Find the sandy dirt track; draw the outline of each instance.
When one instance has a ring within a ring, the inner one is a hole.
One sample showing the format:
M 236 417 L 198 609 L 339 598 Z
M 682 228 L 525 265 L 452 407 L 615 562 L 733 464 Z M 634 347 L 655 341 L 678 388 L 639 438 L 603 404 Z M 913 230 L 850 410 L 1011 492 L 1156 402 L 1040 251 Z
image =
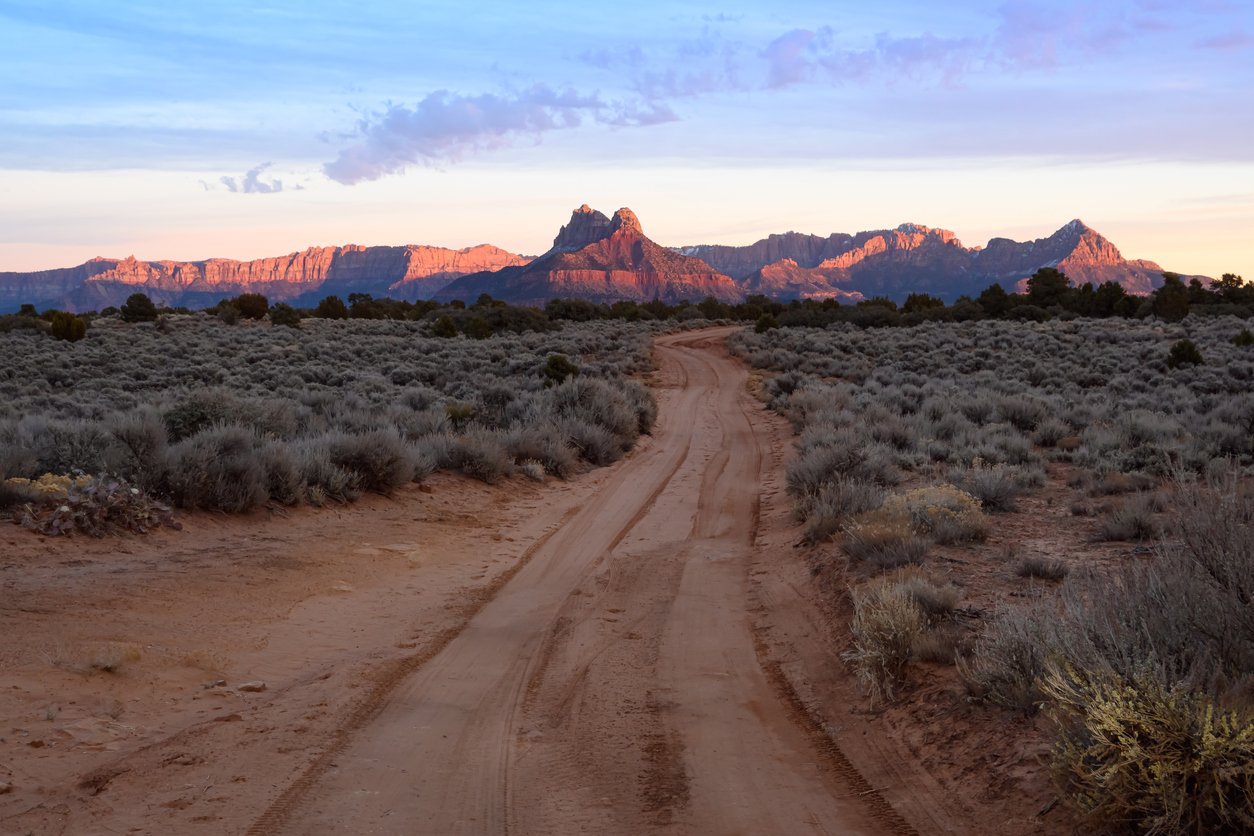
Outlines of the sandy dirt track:
M 761 451 L 747 416 L 746 373 L 723 354 L 707 349 L 721 334 L 667 337 L 658 346 L 662 362 L 677 384 L 666 392 L 652 446 L 627 462 L 540 542 L 525 566 L 438 655 L 398 686 L 384 708 L 329 762 L 317 764 L 298 786 L 260 818 L 256 832 L 459 833 L 639 833 L 650 829 L 708 833 L 874 833 L 878 829 L 858 803 L 836 801 L 842 787 L 830 780 L 819 756 L 760 670 L 747 614 L 747 564 L 756 531 Z
M 760 582 L 759 516 L 765 473 L 778 470 L 780 438 L 747 390 L 747 373 L 721 346 L 729 327 L 658 339 L 660 424 L 624 462 L 565 484 L 482 490 L 451 477 L 435 480 L 433 493 L 363 501 L 332 527 L 330 513 L 301 512 L 252 525 L 203 520 L 148 541 L 128 540 L 125 558 L 99 545 L 68 562 L 61 543 L 33 549 L 19 538 L 2 568 L 5 630 L 23 624 L 31 640 L 11 653 L 0 708 L 11 721 L 0 744 L 10 791 L 0 797 L 0 831 L 19 833 L 200 833 L 561 834 L 570 833 L 914 833 L 818 728 L 772 657 L 762 619 L 773 606 L 784 630 L 797 613 L 786 591 Z M 87 674 L 62 659 L 103 641 L 143 649 L 115 674 Z M 178 637 L 162 636 L 181 616 L 197 624 Z M 265 692 L 238 691 L 239 681 L 265 679 Z M 190 574 L 169 578 L 168 562 Z M 221 669 L 229 684 L 209 688 Z M 66 626 L 75 606 L 83 624 Z

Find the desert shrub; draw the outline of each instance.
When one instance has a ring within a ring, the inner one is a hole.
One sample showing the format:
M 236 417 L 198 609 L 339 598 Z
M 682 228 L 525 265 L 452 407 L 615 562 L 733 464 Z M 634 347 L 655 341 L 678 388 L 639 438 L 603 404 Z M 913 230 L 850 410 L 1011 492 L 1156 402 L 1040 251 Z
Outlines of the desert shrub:
M 983 508 L 997 512 L 1008 512 L 1016 509 L 1018 498 L 1022 492 L 1022 488 L 1017 479 L 1015 469 L 1004 465 L 982 466 L 978 463 L 974 467 L 958 470 L 951 474 L 951 478 L 957 486 L 978 500 Z
M 349 311 L 347 306 L 341 298 L 335 295 L 331 295 L 322 299 L 315 308 L 313 315 L 318 318 L 340 320 L 349 319 Z
M 1141 541 L 1153 539 L 1159 535 L 1160 529 L 1146 499 L 1140 497 L 1115 504 L 1098 519 L 1097 536 L 1101 541 Z
M 574 419 L 603 428 L 610 434 L 627 443 L 623 449 L 629 449 L 639 431 L 640 417 L 628 402 L 621 391 L 601 380 L 580 377 L 571 378 L 549 390 L 553 410 L 559 416 Z
M 884 494 L 880 486 L 846 477 L 838 477 L 833 481 L 822 483 L 816 496 L 799 498 L 796 508 L 806 523 L 805 538 L 809 543 L 817 543 L 834 535 L 851 519 L 863 513 L 877 509 L 883 502 Z
M 267 477 L 258 456 L 258 440 L 252 431 L 237 426 L 225 425 L 206 429 L 170 447 L 166 457 L 164 487 L 178 507 L 231 512 L 244 512 L 260 506 L 268 498 Z
M 1030 431 L 1035 429 L 1040 421 L 1045 417 L 1047 409 L 1044 403 L 1036 399 L 1020 396 L 1009 396 L 998 399 L 996 406 L 997 413 L 1001 420 L 1011 424 L 1021 431 Z
M 573 448 L 562 431 L 557 426 L 528 426 L 513 428 L 504 434 L 502 441 L 512 459 L 516 462 L 534 461 L 538 463 L 546 473 L 550 473 L 564 479 L 573 474 L 579 464 L 578 452 Z
M 149 297 L 142 293 L 136 293 L 129 296 L 125 302 L 119 309 L 122 320 L 129 323 L 154 321 L 157 317 L 156 307 Z
M 64 495 L 46 495 L 37 501 L 25 504 L 15 515 L 15 520 L 28 529 L 52 536 L 80 533 L 98 537 L 121 532 L 144 534 L 162 526 L 180 529 L 169 507 L 150 498 L 146 493 L 122 480 L 103 475 L 89 480 L 69 483 Z
M 456 337 L 458 332 L 456 325 L 451 317 L 446 314 L 438 317 L 433 323 L 431 327 L 431 332 L 433 336 L 446 339 Z
M 922 562 L 928 550 L 928 540 L 916 534 L 909 518 L 875 511 L 861 516 L 846 526 L 842 545 L 845 552 L 856 561 L 867 563 L 878 569 L 883 570 Z
M 1089 496 L 1107 496 L 1124 494 L 1150 490 L 1157 484 L 1157 480 L 1143 474 L 1110 472 L 1103 475 L 1088 487 Z
M 980 501 L 951 485 L 941 485 L 915 489 L 889 498 L 883 504 L 883 511 L 890 515 L 901 515 L 908 518 L 915 532 L 943 544 L 984 541 L 989 533 L 989 522 L 980 509 Z
M 35 415 L 19 421 L 6 432 L 0 432 L 0 446 L 8 446 L 8 450 L 0 450 L 0 467 L 12 475 L 32 477 L 45 473 L 99 472 L 105 470 L 110 439 L 106 431 L 96 422 L 87 420 L 48 420 Z
M 1233 337 L 1231 341 L 1233 345 L 1241 348 L 1254 346 L 1254 334 L 1247 328 L 1243 328 L 1237 335 Z
M 1005 708 L 1032 714 L 1039 710 L 1043 697 L 1038 680 L 1044 671 L 1050 644 L 1048 626 L 1051 615 L 1043 603 L 1021 609 L 1002 608 L 975 643 L 969 655 L 958 657 L 957 664 L 960 675 L 970 695 Z
M 508 452 L 496 435 L 478 430 L 456 439 L 453 444 L 451 454 L 453 467 L 470 476 L 490 484 L 494 483 L 511 472 L 512 466 Z
M 26 480 L 11 480 L 4 477 L 4 471 L 0 470 L 0 511 L 7 511 L 13 508 L 38 499 L 38 493 L 29 486 Z
M 266 489 L 269 498 L 284 505 L 295 505 L 306 499 L 306 483 L 301 463 L 288 445 L 277 441 L 270 441 L 260 449 L 259 462 L 265 475 Z
M 255 293 L 245 293 L 232 298 L 227 304 L 235 308 L 242 318 L 253 320 L 263 319 L 269 312 L 270 308 L 268 300 L 264 295 Z
M 272 325 L 288 327 L 298 329 L 301 327 L 301 317 L 298 311 L 289 305 L 282 303 L 278 303 L 269 309 L 269 317 Z
M 1054 581 L 1059 581 L 1066 577 L 1068 570 L 1067 564 L 1060 560 L 1049 558 L 1039 555 L 1025 555 L 1016 562 L 1014 569 L 1016 575 L 1023 578 L 1033 578 Z
M 638 433 L 644 435 L 651 434 L 659 413 L 657 403 L 653 395 L 645 385 L 635 380 L 626 380 L 622 387 L 622 394 L 625 398 L 629 407 L 636 415 Z
M 955 663 L 959 653 L 960 640 L 958 634 L 952 629 L 932 629 L 917 636 L 912 646 L 912 656 L 919 661 L 944 665 L 951 665 Z
M 930 623 L 950 616 L 960 600 L 960 590 L 952 583 L 940 584 L 918 567 L 903 567 L 889 577 L 886 582 L 892 584 L 903 594 L 916 604 L 928 618 Z
M 1033 442 L 1043 447 L 1055 447 L 1059 441 L 1071 435 L 1071 428 L 1065 421 L 1052 417 L 1047 417 L 1038 423 L 1032 435 Z
M 579 367 L 563 354 L 551 354 L 547 359 L 541 371 L 547 385 L 557 385 L 578 374 Z
M 1166 361 L 1167 367 L 1173 369 L 1188 365 L 1202 365 L 1205 361 L 1197 347 L 1191 340 L 1183 339 L 1172 345 Z
M 1052 771 L 1061 790 L 1083 816 L 1085 827 L 1098 830 L 1135 828 L 1139 832 L 1169 834 L 1232 834 L 1254 832 L 1254 715 L 1223 707 L 1180 684 L 1168 688 L 1150 676 L 1135 676 L 1129 681 L 1106 671 L 1088 671 L 1066 664 L 1051 667 L 1042 684 L 1061 729 L 1053 750 Z
M 87 322 L 82 318 L 69 313 L 58 311 L 51 316 L 49 333 L 56 339 L 72 342 L 77 342 L 85 337 L 87 329 Z
M 328 500 L 343 502 L 351 501 L 362 495 L 357 483 L 356 474 L 333 463 L 327 446 L 322 439 L 315 441 L 306 441 L 296 445 L 295 450 L 305 488 L 305 499 L 316 507 L 321 507 Z
M 852 624 L 853 646 L 844 656 L 853 664 L 859 680 L 875 701 L 893 701 L 897 689 L 903 680 L 914 642 L 923 631 L 924 617 L 918 606 L 893 584 L 876 584 L 868 590 L 853 593 L 854 615 Z
M 164 411 L 163 418 L 170 441 L 177 442 L 194 435 L 210 427 L 237 419 L 242 408 L 240 400 L 229 391 L 218 387 L 191 392 Z
M 786 478 L 789 491 L 794 497 L 818 496 L 824 484 L 843 478 L 885 487 L 898 484 L 902 478 L 893 463 L 877 455 L 875 450 L 857 445 L 856 439 L 843 435 L 832 435 L 830 443 L 814 444 L 800 451 L 787 467 Z
M 448 420 L 456 431 L 465 428 L 475 416 L 476 406 L 472 403 L 464 403 L 451 401 L 445 404 L 445 413 Z
M 105 423 L 107 430 L 117 442 L 116 447 L 118 454 L 110 469 L 145 488 L 155 486 L 162 475 L 168 440 L 166 426 L 159 412 L 154 407 L 145 407 L 133 412 L 113 414 Z
M 387 494 L 397 487 L 412 481 L 414 474 L 409 447 L 393 427 L 359 434 L 337 433 L 330 434 L 322 440 L 332 464 L 353 475 L 355 490 Z
M 625 451 L 622 441 L 609 430 L 599 425 L 585 422 L 576 418 L 567 418 L 559 423 L 562 433 L 582 459 L 599 466 L 608 465 L 618 460 Z

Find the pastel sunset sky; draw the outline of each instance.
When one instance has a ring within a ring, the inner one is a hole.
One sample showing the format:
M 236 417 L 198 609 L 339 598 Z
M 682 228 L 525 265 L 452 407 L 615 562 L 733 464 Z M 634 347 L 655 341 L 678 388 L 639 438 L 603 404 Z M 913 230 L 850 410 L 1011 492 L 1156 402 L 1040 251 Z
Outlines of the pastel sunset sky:
M 1254 276 L 1254 4 L 1247 0 L 1044 0 L 717 3 L 411 2 L 285 0 L 178 3 L 125 0 L 0 0 L 0 271 L 75 265 L 95 255 L 148 259 L 257 258 L 319 245 L 413 243 L 460 247 L 486 242 L 531 255 L 543 251 L 573 208 L 586 202 L 607 212 L 629 205 L 661 244 L 749 243 L 773 231 L 850 232 L 914 222 L 953 229 L 968 246 L 996 237 L 1041 238 L 1077 216 L 1111 239 L 1130 258 L 1148 258 L 1179 272 Z

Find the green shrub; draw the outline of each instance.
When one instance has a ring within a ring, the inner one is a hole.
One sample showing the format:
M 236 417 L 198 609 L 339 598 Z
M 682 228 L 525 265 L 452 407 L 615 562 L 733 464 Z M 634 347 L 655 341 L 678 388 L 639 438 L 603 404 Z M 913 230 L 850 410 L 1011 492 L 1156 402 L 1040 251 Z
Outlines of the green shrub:
M 296 309 L 284 303 L 278 303 L 269 309 L 269 317 L 272 325 L 279 326 L 283 326 L 296 329 L 300 328 L 301 318 Z
M 1254 346 L 1254 334 L 1247 328 L 1243 328 L 1231 341 L 1234 346 L 1241 347 L 1247 347 Z
M 560 384 L 568 378 L 573 377 L 579 373 L 579 367 L 563 354 L 551 354 L 547 358 L 542 370 L 543 376 L 548 386 Z
M 50 333 L 54 338 L 71 342 L 75 342 L 84 338 L 87 330 L 87 322 L 82 318 L 66 312 L 57 311 L 53 313 L 50 322 Z
M 454 338 L 458 333 L 455 323 L 449 315 L 445 314 L 438 317 L 432 325 L 431 331 L 434 336 L 442 338 Z
M 1171 346 L 1166 362 L 1167 366 L 1172 369 L 1187 365 L 1202 365 L 1205 361 L 1195 344 L 1187 339 L 1182 339 Z
M 157 317 L 156 307 L 149 297 L 142 293 L 136 293 L 129 296 L 126 301 L 119 309 L 122 320 L 129 323 L 155 321 Z
M 349 319 L 349 311 L 343 300 L 339 296 L 331 295 L 321 300 L 316 307 L 313 315 L 318 318 L 331 319 Z
M 263 319 L 269 311 L 270 306 L 268 300 L 264 295 L 255 293 L 245 293 L 237 296 L 228 303 L 237 309 L 241 317 L 246 319 L 257 320 Z

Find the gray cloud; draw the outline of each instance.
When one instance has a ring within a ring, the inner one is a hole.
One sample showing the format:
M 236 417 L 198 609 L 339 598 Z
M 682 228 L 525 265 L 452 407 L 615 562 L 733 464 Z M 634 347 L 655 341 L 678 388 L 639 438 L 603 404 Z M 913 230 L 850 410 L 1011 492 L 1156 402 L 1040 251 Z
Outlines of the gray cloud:
M 249 170 L 240 179 L 230 176 L 223 176 L 218 179 L 231 193 L 262 194 L 278 193 L 283 191 L 284 185 L 282 181 L 277 179 L 266 181 L 261 179 L 260 174 L 273 164 L 267 161 Z
M 322 166 L 326 176 L 345 184 L 353 184 L 399 172 L 414 165 L 436 165 L 458 161 L 468 154 L 508 146 L 523 136 L 537 138 L 548 132 L 575 128 L 587 122 L 623 127 L 652 125 L 677 119 L 668 106 L 656 101 L 609 103 L 595 94 L 583 94 L 569 89 L 560 91 L 541 84 L 512 94 L 459 95 L 443 89 L 429 95 L 412 107 L 394 105 L 359 122 L 358 141 L 341 151 L 336 159 Z

